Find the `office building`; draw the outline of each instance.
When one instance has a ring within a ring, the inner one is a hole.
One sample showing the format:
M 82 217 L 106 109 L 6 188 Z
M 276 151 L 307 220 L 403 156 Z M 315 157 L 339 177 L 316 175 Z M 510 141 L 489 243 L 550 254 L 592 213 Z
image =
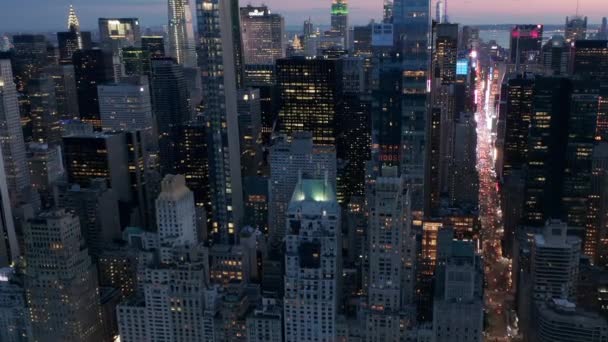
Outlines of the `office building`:
M 573 74 L 589 79 L 602 80 L 608 79 L 608 40 L 579 40 L 574 42 Z
M 219 294 L 216 288 L 210 288 L 208 284 L 208 269 L 205 253 L 201 248 L 185 249 L 176 249 L 174 258 L 168 263 L 149 262 L 144 266 L 140 288 L 138 293 L 117 306 L 117 318 L 121 341 L 129 342 L 146 341 L 166 341 L 170 340 L 185 341 L 213 341 L 219 328 L 215 326 L 220 323 L 216 318 L 218 314 Z
M 472 241 L 448 240 L 438 246 L 438 254 L 442 256 L 438 261 L 436 280 L 435 297 L 433 307 L 433 329 L 434 341 L 440 342 L 463 341 L 483 341 L 484 318 L 483 273 L 483 264 L 480 256 L 475 253 L 475 247 Z
M 607 264 L 608 260 L 608 230 L 605 228 L 608 227 L 608 189 L 607 185 L 608 177 L 608 146 L 604 141 L 594 146 L 593 150 L 591 167 L 590 194 L 588 198 L 588 220 L 586 225 L 583 251 L 585 255 L 589 257 L 594 265 L 603 266 Z
M 151 61 L 150 52 L 142 47 L 126 47 L 121 49 L 121 56 L 120 56 L 122 67 L 124 71 L 123 75 L 127 77 L 132 76 L 150 76 Z
M 213 209 L 213 232 L 216 238 L 223 243 L 235 243 L 237 239 L 237 228 L 242 220 L 243 210 L 237 106 L 237 88 L 242 82 L 242 47 L 240 39 L 238 20 L 238 2 L 214 0 L 210 2 L 197 0 L 197 16 L 200 50 L 199 66 L 203 75 L 203 97 L 206 101 L 204 114 L 207 121 L 209 142 L 208 151 L 212 205 Z
M 479 176 L 476 168 L 477 154 L 477 127 L 474 116 L 469 113 L 460 113 L 456 120 L 454 127 L 454 151 L 450 169 L 449 182 L 449 196 L 451 205 L 455 207 L 466 208 L 477 208 L 479 200 Z
M 147 77 L 134 77 L 129 79 L 125 78 L 120 83 L 104 84 L 98 86 L 98 91 L 101 125 L 104 130 L 119 131 L 133 131 L 137 130 L 146 131 L 151 131 L 154 126 L 150 90 Z
M 516 65 L 518 69 L 522 66 L 539 63 L 542 45 L 543 29 L 543 25 L 517 25 L 511 30 L 510 39 L 510 63 Z
M 587 17 L 578 16 L 566 17 L 565 30 L 565 38 L 568 43 L 578 40 L 585 40 L 587 35 Z
M 282 327 L 283 325 L 281 308 L 276 299 L 272 298 L 262 298 L 262 303 L 253 312 L 249 314 L 246 320 L 247 332 L 247 342 L 279 342 L 283 341 Z
M 426 0 L 407 1 L 403 0 L 395 0 L 393 6 L 394 37 L 398 51 L 402 52 L 402 81 L 403 101 L 401 129 L 400 156 L 401 172 L 405 174 L 408 183 L 412 184 L 412 210 L 422 211 L 422 184 L 426 181 L 424 172 L 425 162 L 425 136 L 431 124 L 427 119 L 427 80 L 429 76 L 430 55 L 428 49 L 430 44 L 429 40 L 430 20 L 430 1 Z
M 582 81 L 574 80 L 572 86 L 570 114 L 568 124 L 568 140 L 565 153 L 565 166 L 563 182 L 562 205 L 562 218 L 568 225 L 570 230 L 584 231 L 588 220 L 589 197 L 591 193 L 591 186 L 593 151 L 597 135 L 596 124 L 598 120 L 600 97 L 600 83 L 596 81 Z
M 75 67 L 71 64 L 62 64 L 60 65 L 52 65 L 47 67 L 42 70 L 42 73 L 52 79 L 54 83 L 54 92 L 57 114 L 61 120 L 72 120 L 80 118 L 78 103 L 78 97 L 76 85 Z
M 404 178 L 399 176 L 397 167 L 382 168 L 381 174 L 370 184 L 367 192 L 368 218 L 369 222 L 367 242 L 368 241 L 366 270 L 368 274 L 366 291 L 368 299 L 366 317 L 367 341 L 399 341 L 404 328 L 412 326 L 415 318 L 413 314 L 415 287 L 415 239 L 411 233 L 411 217 L 409 197 Z
M 378 58 L 374 64 L 374 74 L 376 78 L 371 90 L 372 94 L 371 114 L 372 124 L 372 154 L 374 159 L 385 165 L 396 166 L 400 166 L 401 155 L 402 101 L 400 101 L 403 91 L 402 80 L 400 75 L 401 71 L 401 61 L 397 56 L 393 55 L 386 57 L 384 55 L 376 57 Z
M 572 51 L 572 45 L 566 42 L 563 36 L 554 36 L 543 46 L 541 58 L 541 62 L 543 66 L 545 75 L 549 76 L 554 75 L 554 76 L 565 75 L 569 73 L 571 68 L 570 64 Z
M 25 252 L 24 256 L 27 261 L 25 271 L 25 286 L 34 339 L 42 341 L 62 340 L 71 341 L 102 341 L 101 315 L 96 270 L 83 243 L 78 216 L 61 209 L 43 212 L 25 224 Z
M 336 340 L 337 336 L 336 324 L 338 307 L 339 281 L 338 277 L 341 273 L 341 256 L 340 209 L 333 190 L 333 185 L 328 182 L 328 178 L 323 179 L 305 179 L 300 177 L 288 207 L 285 219 L 285 268 L 284 322 L 285 342 L 291 342 L 309 340 L 330 342 Z
M 608 325 L 604 317 L 592 312 L 585 311 L 572 302 L 561 299 L 554 299 L 539 306 L 538 311 L 535 341 L 542 342 L 599 342 L 608 339 Z
M 186 187 L 184 175 L 166 175 L 161 184 L 161 191 L 156 201 L 156 218 L 160 246 L 160 256 L 162 262 L 168 262 L 171 258 L 170 252 L 174 247 L 183 246 L 188 247 L 196 245 L 199 239 L 197 231 L 196 218 L 193 193 Z
M 173 165 L 170 158 L 171 140 L 169 136 L 173 126 L 182 124 L 190 120 L 192 116 L 187 85 L 184 75 L 183 67 L 170 58 L 152 59 L 150 81 L 152 98 L 153 114 L 156 121 L 156 128 L 158 133 L 161 165 L 161 174 L 166 174 L 170 172 Z
M 336 121 L 338 98 L 338 60 L 321 57 L 291 57 L 277 61 L 276 79 L 279 94 L 278 103 L 278 131 L 288 134 L 304 131 L 312 132 L 314 144 L 331 145 L 336 145 L 337 125 Z M 312 86 L 315 90 L 312 94 L 310 91 Z
M 270 165 L 268 222 L 270 239 L 273 243 L 282 241 L 285 236 L 284 218 L 291 198 L 289 194 L 293 192 L 300 176 L 312 178 L 322 178 L 327 174 L 329 182 L 334 182 L 337 176 L 336 165 L 336 152 L 333 146 L 314 145 L 310 133 L 301 133 L 293 136 L 293 141 L 282 140 L 276 141 L 270 151 L 269 161 Z
M 578 237 L 567 236 L 568 227 L 565 223 L 558 220 L 548 220 L 541 234 L 534 235 L 534 241 L 531 252 L 531 265 L 532 301 L 535 303 L 555 299 L 573 300 L 576 295 L 576 285 L 578 280 L 579 266 L 581 251 L 581 241 Z
M 519 77 L 511 79 L 504 86 L 506 90 L 506 123 L 504 139 L 503 169 L 502 171 L 503 177 L 507 177 L 515 169 L 520 169 L 524 166 L 527 155 L 527 139 L 529 132 L 529 126 L 533 113 L 532 113 L 534 81 L 533 77 Z
M 139 20 L 138 18 L 99 18 L 98 22 L 99 26 L 99 34 L 101 47 L 106 51 L 116 54 L 124 47 L 128 47 L 132 46 L 139 47 L 141 46 L 141 32 Z
M 4 170 L 3 170 L 8 188 L 8 194 L 10 197 L 4 200 L 10 200 L 11 207 L 17 207 L 19 202 L 23 202 L 29 200 L 25 196 L 30 183 L 29 170 L 28 170 L 23 132 L 21 128 L 20 113 L 16 90 L 11 67 L 10 61 L 2 59 L 0 62 L 0 121 L 2 124 L 0 128 L 0 137 L 3 159 Z
M 28 84 L 28 94 L 30 105 L 30 117 L 32 124 L 32 138 L 34 142 L 43 144 L 54 145 L 59 145 L 61 142 L 61 126 L 60 122 L 61 118 L 57 110 L 56 91 L 55 82 L 48 75 L 41 75 L 41 77 L 31 78 Z
M 74 8 L 70 5 L 69 9 L 67 31 L 63 32 L 57 32 L 57 36 L 59 55 L 59 62 L 62 64 L 71 64 L 74 52 L 78 50 L 86 50 L 91 49 L 92 45 L 91 36 L 91 32 L 81 32 L 79 20 L 77 16 Z
M 344 48 L 348 50 L 350 48 L 348 44 L 349 40 L 348 7 L 348 0 L 333 0 L 331 7 L 331 30 L 339 34 L 342 38 L 344 42 Z
M 0 224 L 0 232 L 5 238 L 0 241 L 0 267 L 6 267 L 10 265 L 18 259 L 20 255 L 20 248 L 16 233 L 15 226 L 13 219 L 12 206 L 9 195 L 9 189 L 7 182 L 6 172 L 4 166 L 4 158 L 2 157 L 0 161 L 0 210 L 2 214 Z M 0 150 L 0 157 L 2 153 Z
M 364 26 L 354 26 L 353 31 L 352 47 L 353 55 L 358 56 L 368 56 L 372 54 L 372 50 L 371 46 L 372 42 L 372 23 Z
M 462 35 L 459 46 L 459 50 L 469 50 L 473 51 L 473 50 L 477 51 L 480 43 L 479 30 L 478 28 L 470 26 L 462 26 Z
M 109 82 L 113 80 L 112 63 L 112 57 L 100 49 L 93 49 L 91 50 L 78 50 L 73 55 L 73 61 L 78 99 L 78 104 L 81 120 L 96 127 L 100 127 L 101 123 L 99 115 L 99 102 L 97 85 Z
M 602 20 L 602 22 L 598 31 L 598 33 L 596 37 L 596 39 L 604 40 L 608 40 L 608 19 L 607 17 L 603 17 Z
M 138 284 L 137 281 L 137 271 L 138 265 L 142 257 L 137 249 L 127 245 L 112 244 L 105 247 L 97 260 L 97 264 L 99 277 L 99 283 L 100 287 L 118 289 L 123 298 L 128 298 L 136 292 Z
M 43 207 L 50 207 L 53 203 L 52 197 L 53 187 L 55 183 L 63 179 L 65 173 L 60 145 L 51 146 L 44 144 L 29 143 L 28 148 L 28 160 L 32 189 L 38 192 L 41 198 Z
M 266 234 L 270 233 L 268 227 L 269 221 L 269 178 L 260 176 L 245 176 L 243 179 L 245 214 L 244 224 L 253 227 Z
M 271 13 L 267 6 L 254 7 L 250 5 L 249 6 L 240 8 L 240 13 L 241 31 L 243 43 L 243 49 L 244 61 L 246 65 L 272 65 L 277 59 L 284 58 L 286 53 L 286 40 L 285 23 L 284 19 L 280 14 Z
M 107 133 L 75 134 L 63 137 L 63 149 L 68 183 L 77 184 L 83 187 L 90 187 L 93 178 L 104 178 L 109 186 L 116 194 L 121 201 L 128 202 L 132 199 L 131 194 L 126 134 L 122 132 L 111 132 Z
M 364 61 L 360 58 L 342 57 L 340 61 L 341 65 L 341 93 L 337 112 L 338 132 L 336 141 L 337 155 L 340 164 L 337 195 L 341 204 L 347 202 L 354 196 L 364 196 L 365 190 L 364 184 L 366 164 L 371 158 L 372 130 L 371 107 L 371 99 L 368 95 L 364 95 L 365 80 Z
M 192 11 L 188 0 L 168 0 L 168 10 L 169 48 L 169 56 L 175 59 L 175 61 L 185 67 L 195 67 L 197 62 L 196 59 L 195 40 Z
M 207 156 L 207 149 L 208 139 L 204 122 L 198 119 L 179 125 L 173 126 L 170 139 L 175 142 L 171 158 L 174 168 L 173 172 L 184 176 L 186 180 L 186 185 L 194 194 L 195 203 L 197 207 L 204 207 L 207 212 L 207 215 L 211 215 L 211 205 L 209 183 L 209 166 Z
M 210 281 L 215 284 L 218 284 L 226 288 L 232 285 L 249 283 L 252 279 L 257 278 L 257 269 L 256 262 L 257 262 L 255 246 L 252 250 L 251 247 L 241 243 L 237 245 L 223 244 L 217 244 L 212 246 L 209 251 L 210 275 Z
M 570 113 L 572 85 L 571 80 L 564 78 L 538 78 L 534 81 L 532 110 L 527 141 L 527 155 L 523 217 L 523 224 L 539 227 L 543 226 L 546 220 L 550 218 L 562 218 L 564 209 L 561 202 L 564 186 L 565 154 L 568 139 L 568 125 Z
M 10 342 L 29 342 L 32 338 L 32 333 L 29 315 L 29 311 L 26 304 L 25 291 L 22 277 L 15 274 L 15 269 L 8 267 L 0 268 L 0 340 Z
M 241 152 L 241 167 L 243 176 L 255 176 L 261 163 L 263 158 L 261 145 L 262 139 L 261 97 L 259 89 L 248 88 L 238 90 L 237 100 L 238 122 L 240 139 L 239 144 Z
M 165 41 L 163 36 L 142 36 L 142 42 L 141 46 L 144 50 L 148 51 L 151 58 L 160 58 L 166 56 L 165 47 Z
M 435 48 L 433 57 L 434 61 L 434 73 L 433 78 L 438 78 L 442 84 L 450 84 L 456 82 L 456 65 L 458 57 L 458 50 L 459 28 L 458 24 L 451 24 L 443 23 L 435 26 Z
M 121 239 L 121 229 L 119 215 L 118 199 L 115 191 L 108 187 L 105 179 L 99 178 L 91 179 L 89 186 L 85 188 L 77 184 L 58 186 L 57 206 L 69 210 L 78 217 L 80 221 L 81 233 L 91 256 L 96 261 L 104 248 L 111 244 L 113 241 Z M 112 216 L 106 213 L 114 213 Z
M 22 34 L 24 35 L 15 35 L 12 37 L 14 54 L 13 57 L 14 69 L 13 71 L 14 81 L 17 85 L 17 90 L 22 93 L 27 93 L 27 85 L 30 79 L 36 77 L 40 71 L 47 63 L 47 47 L 48 43 L 44 35 Z

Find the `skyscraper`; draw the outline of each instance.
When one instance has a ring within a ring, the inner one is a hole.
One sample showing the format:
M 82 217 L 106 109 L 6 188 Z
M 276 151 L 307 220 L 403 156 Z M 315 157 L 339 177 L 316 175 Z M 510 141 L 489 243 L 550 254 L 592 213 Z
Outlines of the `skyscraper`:
M 30 117 L 32 121 L 32 137 L 35 142 L 40 143 L 44 143 L 50 145 L 59 145 L 61 142 L 61 131 L 60 122 L 61 118 L 58 113 L 54 81 L 47 75 L 43 75 L 29 80 L 28 84 L 28 88 L 30 107 Z
M 313 141 L 317 144 L 332 145 L 336 143 L 337 129 L 336 121 L 338 100 L 338 60 L 324 57 L 291 57 L 277 61 L 277 84 L 279 95 L 278 106 L 279 119 L 278 130 L 284 133 L 291 134 L 295 132 L 307 131 L 313 133 Z M 314 88 L 314 92 L 309 91 Z
M 285 57 L 286 49 L 286 40 L 285 23 L 284 19 L 280 14 L 271 13 L 267 6 L 256 7 L 250 6 L 240 8 L 241 33 L 243 42 L 243 47 L 244 61 L 246 65 L 270 65 L 274 64 L 275 60 Z
M 28 309 L 26 304 L 25 291 L 22 277 L 14 274 L 15 270 L 13 268 L 5 267 L 0 269 L 0 340 L 10 342 L 26 342 L 32 340 L 32 333 Z
M 32 324 L 34 339 L 42 341 L 64 340 L 85 342 L 95 340 L 100 342 L 102 330 L 96 270 L 83 244 L 78 217 L 61 209 L 42 213 L 27 222 L 25 229 L 25 260 L 27 260 L 25 271 L 25 286 Z
M 604 80 L 608 79 L 608 40 L 577 40 L 574 44 L 573 74 L 589 79 Z
M 414 315 L 415 271 L 415 240 L 411 232 L 411 217 L 409 197 L 404 178 L 399 176 L 397 167 L 382 168 L 381 174 L 369 186 L 367 193 L 368 217 L 369 223 L 366 272 L 368 277 L 367 292 L 368 299 L 366 316 L 367 341 L 399 341 L 404 330 L 413 323 Z
M 336 178 L 336 154 L 335 147 L 329 146 L 314 145 L 310 133 L 300 133 L 293 135 L 293 141 L 279 140 L 272 146 L 269 157 L 270 169 L 269 196 L 269 235 L 273 243 L 282 241 L 286 234 L 284 222 L 285 214 L 289 205 L 290 195 L 294 190 L 300 176 L 312 178 L 320 178 L 327 174 L 328 180 L 333 183 Z
M 531 77 L 519 77 L 511 79 L 503 86 L 506 90 L 506 122 L 504 142 L 504 160 L 502 173 L 504 177 L 508 177 L 512 170 L 522 169 L 525 163 L 527 155 L 527 140 L 529 132 L 530 123 L 533 113 L 533 99 L 534 79 Z
M 458 39 L 459 33 L 458 24 L 446 24 L 436 24 L 436 37 L 433 64 L 434 62 L 434 73 L 433 78 L 439 78 L 442 84 L 450 84 L 456 82 L 456 65 L 458 57 Z
M 599 341 L 608 338 L 608 325 L 605 318 L 594 312 L 589 312 L 578 307 L 574 302 L 565 300 L 554 299 L 539 306 L 538 313 L 536 317 L 537 325 L 535 331 L 534 340 L 540 342 L 568 341 L 569 342 L 584 342 Z
M 129 173 L 128 156 L 126 134 L 123 132 L 113 132 L 109 133 L 74 134 L 63 137 L 64 156 L 65 160 L 67 178 L 70 183 L 74 183 L 84 187 L 88 187 L 94 178 L 104 178 L 108 184 L 115 192 L 120 200 L 126 202 L 131 201 L 131 194 Z
M 438 264 L 436 276 L 435 298 L 433 308 L 433 333 L 435 337 L 434 341 L 442 342 L 461 341 L 482 341 L 484 327 L 483 264 L 480 256 L 476 254 L 473 242 L 469 241 L 448 241 L 443 245 L 438 245 Z
M 183 67 L 178 64 L 171 58 L 159 58 L 152 60 L 150 81 L 151 87 L 151 96 L 153 108 L 153 112 L 159 137 L 159 145 L 161 164 L 161 174 L 169 173 L 173 165 L 170 158 L 170 150 L 171 140 L 170 135 L 172 127 L 187 122 L 191 119 L 192 115 L 190 108 L 189 97 L 186 81 L 184 75 Z
M 561 36 L 553 36 L 543 47 L 541 60 L 545 73 L 549 75 L 554 75 L 556 76 L 568 74 L 571 68 L 570 61 L 571 63 L 572 44 L 567 43 L 565 39 Z
M 151 67 L 151 59 L 150 52 L 142 47 L 127 47 L 121 49 L 121 62 L 124 69 L 124 77 L 133 76 L 149 76 Z
M 325 179 L 300 179 L 296 186 L 285 217 L 286 232 L 284 317 L 285 341 L 292 342 L 308 340 L 328 342 L 335 341 L 337 336 L 336 323 L 338 306 L 339 282 L 338 277 L 341 273 L 340 230 L 341 217 L 340 210 L 332 185 Z
M 207 121 L 209 143 L 208 150 L 213 216 L 213 231 L 222 243 L 237 242 L 237 227 L 241 221 L 243 210 L 237 106 L 237 67 L 237 60 L 240 56 L 234 45 L 241 45 L 240 41 L 235 41 L 235 27 L 234 18 L 238 18 L 238 2 L 235 7 L 232 2 L 220 0 L 205 1 L 197 0 L 197 19 L 200 38 L 200 53 L 199 64 L 203 77 L 203 97 L 205 101 L 204 115 Z
M 331 7 L 331 27 L 332 31 L 338 32 L 339 34 L 344 40 L 343 46 L 347 49 L 349 49 L 349 39 L 348 10 L 348 0 L 333 0 Z
M 100 42 L 103 50 L 117 54 L 121 48 L 130 46 L 141 47 L 141 30 L 138 18 L 99 18 L 98 22 L 99 26 Z
M 85 122 L 97 127 L 101 125 L 99 114 L 98 92 L 97 85 L 105 83 L 113 80 L 112 63 L 111 56 L 100 49 L 93 49 L 91 50 L 79 50 L 73 53 L 73 59 L 76 81 L 76 86 L 78 97 L 78 104 L 80 112 L 80 119 Z
M 0 60 L 0 121 L 2 124 L 0 127 L 0 136 L 5 176 L 11 205 L 16 208 L 19 202 L 27 200 L 25 193 L 30 184 L 29 170 L 27 165 L 25 145 L 21 127 L 19 107 L 17 100 L 17 94 L 13 77 L 10 60 Z
M 596 81 L 584 81 L 574 80 L 571 95 L 571 104 L 568 123 L 568 140 L 565 153 L 565 166 L 563 182 L 562 207 L 562 220 L 566 222 L 571 230 L 584 231 L 587 222 L 589 205 L 588 204 L 591 188 L 593 149 L 597 138 L 596 125 L 598 118 L 600 99 L 600 83 Z
M 161 191 L 156 201 L 156 217 L 160 247 L 160 254 L 161 262 L 166 263 L 171 262 L 171 252 L 173 248 L 181 246 L 195 246 L 199 240 L 197 231 L 195 207 L 193 193 L 186 187 L 185 178 L 181 175 L 166 175 L 161 184 Z
M 418 190 L 426 180 L 424 172 L 425 162 L 425 137 L 430 126 L 430 122 L 427 118 L 427 81 L 429 77 L 430 57 L 428 50 L 429 45 L 430 17 L 430 0 L 395 0 L 393 12 L 394 37 L 398 50 L 402 55 L 402 65 L 403 103 L 401 124 L 400 161 L 401 172 L 405 174 L 407 182 L 416 185 L 412 187 L 412 209 L 418 211 L 422 209 L 422 191 Z
M 177 62 L 185 67 L 195 67 L 197 64 L 195 46 L 195 41 L 192 12 L 188 0 L 168 0 L 169 34 L 169 55 L 174 58 Z
M 139 130 L 151 132 L 154 126 L 150 90 L 147 77 L 136 77 L 129 79 L 124 79 L 119 83 L 98 85 L 98 90 L 100 113 L 101 125 L 104 129 L 116 131 L 124 130 L 129 131 Z
M 578 40 L 585 40 L 587 33 L 587 17 L 578 16 L 566 17 L 565 32 L 565 38 L 568 43 Z
M 212 210 L 210 203 L 209 166 L 207 157 L 208 143 L 206 128 L 201 117 L 179 125 L 172 126 L 170 139 L 175 142 L 172 146 L 171 162 L 174 167 L 173 173 L 183 175 L 186 179 L 186 183 L 189 189 L 193 192 L 196 206 L 205 208 L 207 215 L 212 215 Z
M 151 57 L 155 58 L 166 57 L 165 46 L 164 36 L 142 36 L 142 49 L 148 51 Z
M 47 45 L 48 43 L 44 35 L 23 34 L 13 36 L 14 55 L 13 59 L 14 67 L 13 73 L 18 92 L 26 92 L 29 79 L 36 77 L 40 71 L 47 63 Z
M 540 60 L 542 45 L 543 29 L 543 25 L 517 25 L 511 30 L 510 41 L 510 63 L 516 65 L 518 69 L 523 65 L 533 64 L 537 64 Z
M 9 189 L 7 183 L 6 170 L 4 167 L 4 159 L 3 156 L 0 160 L 0 209 L 1 213 L 0 228 L 0 235 L 6 238 L 0 239 L 0 267 L 6 267 L 19 258 L 20 254 L 20 250 L 14 225 L 11 202 L 9 195 Z M 0 158 L 2 155 L 2 150 L 0 150 Z
M 103 250 L 114 241 L 121 239 L 121 228 L 119 218 L 118 198 L 115 191 L 109 187 L 105 179 L 101 178 L 92 179 L 88 187 L 82 187 L 77 184 L 61 186 L 57 187 L 58 196 L 57 207 L 64 208 L 77 215 L 80 221 L 81 234 L 91 255 L 95 262 Z M 106 214 L 111 212 L 115 214 L 111 215 Z
M 71 64 L 65 64 L 61 65 L 49 66 L 43 69 L 43 73 L 47 75 L 53 80 L 55 86 L 54 91 L 55 99 L 57 107 L 57 112 L 60 119 L 65 120 L 78 119 L 79 117 L 78 99 L 74 66 Z
M 532 299 L 534 303 L 539 303 L 556 298 L 558 299 L 571 300 L 575 299 L 576 289 L 576 284 L 578 280 L 579 262 L 581 251 L 581 241 L 578 237 L 567 236 L 568 227 L 565 223 L 558 220 L 548 220 L 541 234 L 535 235 L 531 253 Z
M 63 64 L 71 64 L 73 53 L 78 50 L 86 50 L 91 48 L 91 32 L 81 32 L 80 27 L 79 20 L 72 5 L 70 5 L 69 10 L 67 27 L 69 31 L 63 32 L 57 32 L 57 37 L 59 52 L 59 61 Z
M 525 185 L 524 211 L 522 216 L 525 224 L 532 226 L 542 226 L 548 218 L 561 218 L 563 213 L 561 200 L 564 186 L 565 154 L 568 137 L 568 125 L 572 85 L 570 79 L 560 78 L 536 78 L 534 88 L 533 110 L 529 128 L 527 143 L 527 167 Z
M 608 38 L 608 19 L 607 17 L 603 17 L 602 20 L 602 22 L 599 30 L 598 31 L 597 39 L 603 40 L 607 40 Z

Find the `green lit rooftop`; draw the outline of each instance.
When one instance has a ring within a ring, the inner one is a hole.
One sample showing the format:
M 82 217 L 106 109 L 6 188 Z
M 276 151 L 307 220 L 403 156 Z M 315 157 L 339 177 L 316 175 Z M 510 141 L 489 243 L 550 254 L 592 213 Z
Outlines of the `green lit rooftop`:
M 301 179 L 296 186 L 292 197 L 291 202 L 317 202 L 321 203 L 326 202 L 336 202 L 336 197 L 331 184 L 321 179 Z

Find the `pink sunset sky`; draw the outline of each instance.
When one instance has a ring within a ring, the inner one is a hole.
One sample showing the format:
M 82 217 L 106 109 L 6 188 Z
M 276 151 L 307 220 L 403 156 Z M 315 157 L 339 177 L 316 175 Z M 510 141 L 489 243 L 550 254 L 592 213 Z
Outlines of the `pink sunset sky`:
M 448 9 L 451 21 L 466 23 L 484 24 L 499 23 L 522 23 L 526 22 L 535 23 L 539 21 L 546 23 L 560 23 L 565 20 L 565 16 L 576 14 L 577 0 L 448 0 Z M 265 0 L 264 2 L 276 12 L 286 13 L 289 19 L 291 13 L 300 12 L 302 16 L 309 12 L 315 21 L 326 21 L 327 14 L 322 13 L 328 6 L 329 0 Z M 349 0 L 351 17 L 353 22 L 365 22 L 366 18 L 375 17 L 380 17 L 383 0 Z M 579 0 L 579 13 L 589 16 L 590 23 L 599 23 L 602 16 L 608 16 L 608 0 Z M 252 0 L 253 4 L 260 3 Z
M 0 30 L 22 31 L 52 30 L 64 27 L 69 3 L 74 5 L 80 18 L 82 27 L 88 29 L 96 29 L 98 17 L 139 17 L 144 27 L 167 24 L 167 0 L 0 0 L 2 7 L 0 11 Z M 467 24 L 531 23 L 560 24 L 564 22 L 566 16 L 575 14 L 577 0 L 448 0 L 449 14 L 452 22 Z M 273 12 L 283 14 L 289 27 L 299 27 L 305 18 L 310 16 L 316 25 L 329 24 L 329 10 L 332 0 L 240 0 L 243 7 L 250 2 L 254 5 L 265 3 Z M 349 0 L 351 24 L 363 24 L 373 18 L 378 20 L 381 16 L 383 0 Z M 602 16 L 608 16 L 608 0 L 580 0 L 580 14 L 589 16 L 589 24 L 599 24 Z

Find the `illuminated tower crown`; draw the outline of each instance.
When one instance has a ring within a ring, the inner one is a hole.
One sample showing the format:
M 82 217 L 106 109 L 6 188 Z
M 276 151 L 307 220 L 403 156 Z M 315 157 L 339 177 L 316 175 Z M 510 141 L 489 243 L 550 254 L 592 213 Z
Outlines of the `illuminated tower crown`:
M 79 31 L 80 27 L 79 25 L 79 21 L 75 11 L 72 5 L 71 4 L 69 8 L 68 23 L 68 29 L 72 31 Z

